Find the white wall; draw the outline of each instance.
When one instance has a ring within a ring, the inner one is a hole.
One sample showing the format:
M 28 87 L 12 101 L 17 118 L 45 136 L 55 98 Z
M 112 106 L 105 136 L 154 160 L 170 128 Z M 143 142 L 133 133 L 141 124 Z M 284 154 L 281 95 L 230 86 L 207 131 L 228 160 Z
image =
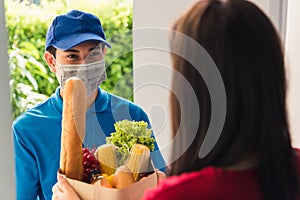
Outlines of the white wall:
M 169 161 L 170 134 L 169 89 L 171 78 L 171 71 L 168 47 L 168 33 L 166 29 L 170 27 L 173 21 L 196 0 L 162 0 L 135 0 L 133 8 L 133 31 L 134 79 L 134 97 L 135 103 L 141 105 L 150 116 L 150 119 L 159 145 L 166 160 Z
M 0 3 L 0 103 L 0 128 L 0 165 L 0 199 L 10 199 L 12 200 L 16 198 L 15 194 L 14 163 L 12 139 L 11 128 L 11 107 L 9 101 L 9 75 L 7 49 L 7 34 L 5 24 L 4 6 L 4 2 L 2 0 Z
M 290 121 L 291 133 L 292 133 L 293 145 L 300 148 L 300 102 L 300 58 L 300 28 L 299 24 L 300 14 L 299 10 L 300 8 L 300 0 L 289 0 L 288 3 L 287 27 L 286 36 L 286 56 L 288 76 L 288 104 Z

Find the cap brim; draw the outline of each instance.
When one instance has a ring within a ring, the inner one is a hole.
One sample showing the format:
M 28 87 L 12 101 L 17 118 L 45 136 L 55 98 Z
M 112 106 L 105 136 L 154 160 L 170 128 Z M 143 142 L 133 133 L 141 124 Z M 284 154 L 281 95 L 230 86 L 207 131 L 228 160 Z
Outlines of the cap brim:
M 53 44 L 54 47 L 59 49 L 66 50 L 67 50 L 75 46 L 87 41 L 97 41 L 101 43 L 104 43 L 107 47 L 111 48 L 111 45 L 106 41 L 98 35 L 90 33 L 82 33 L 78 34 L 75 34 L 68 37 L 66 37 L 58 41 L 55 41 Z

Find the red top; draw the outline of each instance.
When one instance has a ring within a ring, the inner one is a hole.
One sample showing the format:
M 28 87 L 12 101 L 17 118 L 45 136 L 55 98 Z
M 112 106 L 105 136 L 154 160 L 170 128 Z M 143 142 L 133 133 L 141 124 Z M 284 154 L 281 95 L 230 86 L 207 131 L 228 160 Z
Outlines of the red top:
M 222 168 L 212 167 L 207 167 L 202 170 L 195 172 L 187 173 L 177 176 L 170 177 L 160 182 L 157 188 L 146 191 L 143 200 L 163 200 L 167 199 L 176 200 L 206 199 L 213 200 L 231 200 L 235 199 L 252 200 L 262 200 L 263 198 L 258 179 L 258 175 L 256 169 L 244 170 L 239 171 L 235 170 L 223 170 Z M 298 157 L 299 171 L 300 169 L 300 152 L 298 149 Z

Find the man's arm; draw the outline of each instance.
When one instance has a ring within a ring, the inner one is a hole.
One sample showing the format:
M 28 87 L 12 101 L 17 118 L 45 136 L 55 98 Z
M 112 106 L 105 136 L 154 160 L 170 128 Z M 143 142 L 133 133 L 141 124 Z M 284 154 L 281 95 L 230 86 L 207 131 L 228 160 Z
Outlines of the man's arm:
M 162 154 L 161 153 L 158 146 L 157 141 L 154 135 L 154 131 L 152 129 L 152 136 L 155 140 L 154 146 L 154 150 L 151 153 L 151 158 L 153 162 L 155 168 L 159 169 L 160 171 L 165 172 L 166 170 L 166 164 Z M 149 119 L 146 113 L 142 110 L 141 115 L 141 119 L 139 120 L 142 120 L 148 123 L 148 128 L 150 128 L 152 127 Z
M 13 124 L 13 129 L 12 127 L 14 139 L 15 162 L 16 182 L 17 200 L 32 200 L 36 199 L 38 191 L 40 186 L 39 185 L 38 175 L 36 163 L 34 157 L 27 148 L 22 137 L 24 135 L 20 133 L 19 133 Z

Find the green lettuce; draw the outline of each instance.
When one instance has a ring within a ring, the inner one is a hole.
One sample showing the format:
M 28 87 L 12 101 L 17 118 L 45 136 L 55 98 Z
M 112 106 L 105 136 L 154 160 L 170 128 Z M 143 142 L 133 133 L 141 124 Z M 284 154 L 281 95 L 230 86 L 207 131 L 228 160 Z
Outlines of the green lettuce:
M 148 123 L 144 121 L 135 121 L 123 120 L 115 123 L 114 125 L 116 132 L 111 133 L 111 136 L 107 137 L 106 139 L 106 143 L 113 144 L 117 147 L 117 152 L 120 162 L 119 164 L 123 164 L 129 154 L 131 147 L 136 143 L 145 145 L 146 146 L 152 151 L 154 150 L 154 144 L 155 140 L 152 136 L 151 138 L 152 132 L 152 130 L 148 128 Z

